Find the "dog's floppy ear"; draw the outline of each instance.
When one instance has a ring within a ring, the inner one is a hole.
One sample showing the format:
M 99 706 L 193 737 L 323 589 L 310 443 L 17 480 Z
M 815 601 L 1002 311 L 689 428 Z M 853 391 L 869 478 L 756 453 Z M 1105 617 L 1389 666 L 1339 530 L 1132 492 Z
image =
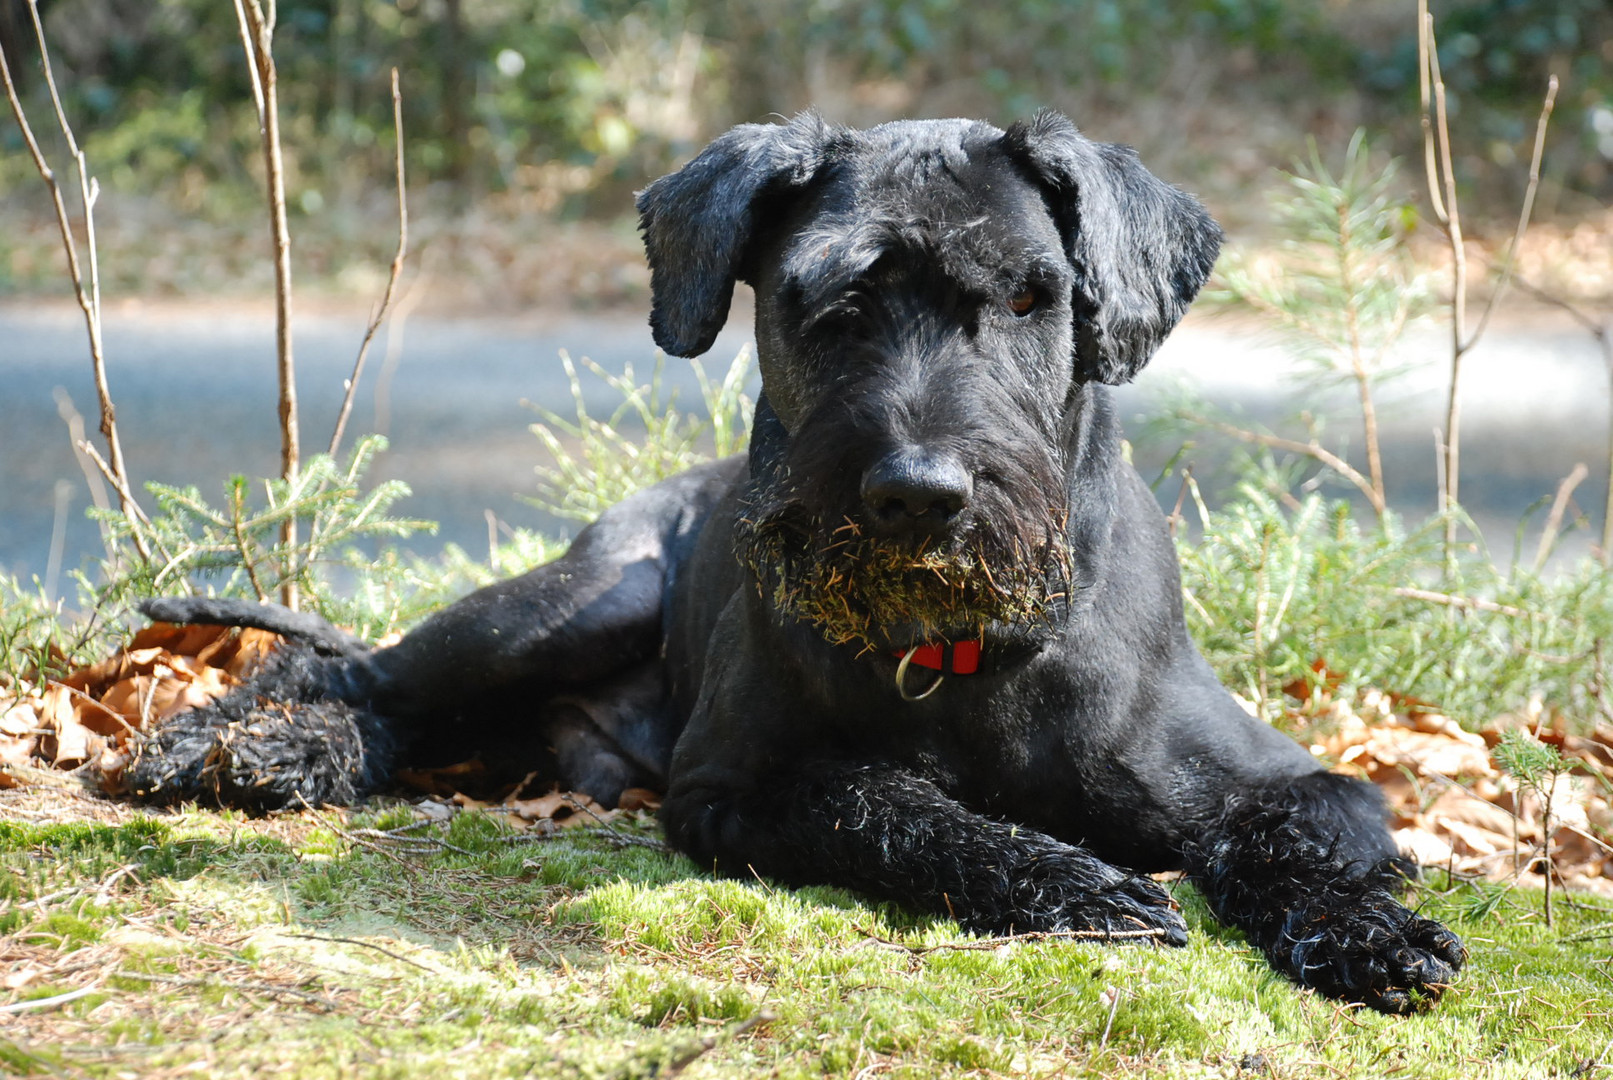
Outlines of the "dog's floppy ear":
M 1008 152 L 1029 167 L 1046 191 L 1064 237 L 1066 253 L 1075 272 L 1076 362 L 1079 379 L 1117 384 L 1131 380 L 1183 315 L 1208 277 L 1219 250 L 1222 232 L 1198 200 L 1148 173 L 1130 147 L 1092 142 L 1081 135 L 1067 117 L 1045 110 L 1029 121 L 1015 124 L 1003 136 Z
M 709 349 L 726 320 L 736 278 L 740 277 L 753 236 L 757 206 L 765 196 L 806 185 L 821 166 L 833 132 L 816 114 L 805 113 L 782 125 L 743 124 L 716 139 L 683 168 L 652 183 L 636 197 L 651 275 L 652 293 L 651 325 L 656 343 L 672 355 L 695 356 Z

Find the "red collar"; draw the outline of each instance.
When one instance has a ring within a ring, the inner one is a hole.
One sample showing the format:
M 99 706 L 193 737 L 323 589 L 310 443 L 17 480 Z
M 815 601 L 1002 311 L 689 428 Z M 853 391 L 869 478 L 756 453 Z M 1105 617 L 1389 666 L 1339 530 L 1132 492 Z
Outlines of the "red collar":
M 954 644 L 935 642 L 920 645 L 913 650 L 909 663 L 946 674 L 969 675 L 978 672 L 982 644 L 980 640 L 965 640 Z M 898 660 L 907 655 L 907 650 L 897 650 L 892 653 Z

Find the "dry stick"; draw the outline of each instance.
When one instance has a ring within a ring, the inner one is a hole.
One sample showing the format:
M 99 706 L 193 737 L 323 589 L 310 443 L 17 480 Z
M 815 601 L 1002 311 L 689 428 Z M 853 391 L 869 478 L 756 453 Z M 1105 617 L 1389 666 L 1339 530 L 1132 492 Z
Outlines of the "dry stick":
M 1553 618 L 1519 608 L 1480 598 L 1465 597 L 1409 587 L 1394 587 L 1390 591 L 1395 595 L 1410 599 L 1415 599 L 1463 610 L 1475 610 L 1491 612 L 1517 618 Z
M 1425 0 L 1419 0 L 1419 42 L 1422 73 L 1426 164 L 1431 168 L 1434 158 L 1428 140 L 1427 86 L 1433 89 L 1434 125 L 1437 133 L 1439 174 L 1444 186 L 1444 203 L 1440 202 L 1433 173 L 1427 177 L 1437 218 L 1443 223 L 1452 255 L 1452 349 L 1450 386 L 1446 419 L 1445 488 L 1440 508 L 1446 514 L 1445 533 L 1447 572 L 1453 567 L 1456 521 L 1448 512 L 1452 504 L 1459 504 L 1460 460 L 1460 379 L 1463 357 L 1478 343 L 1488 325 L 1496 305 L 1511 279 L 1516 253 L 1527 230 L 1538 185 L 1546 131 L 1554 105 L 1559 81 L 1551 75 L 1537 127 L 1526 191 L 1517 226 L 1508 247 L 1501 276 L 1471 336 L 1466 331 L 1467 266 L 1455 180 L 1444 85 L 1440 69 L 1432 19 Z
M 1419 60 L 1433 89 L 1434 124 L 1437 140 L 1439 175 L 1445 189 L 1442 220 L 1452 255 L 1452 347 L 1450 383 L 1445 430 L 1444 491 L 1439 510 L 1446 515 L 1445 540 L 1447 573 L 1453 569 L 1456 523 L 1449 510 L 1459 502 L 1460 419 L 1460 378 L 1466 332 L 1466 304 L 1467 270 L 1452 158 L 1446 102 L 1446 89 L 1440 72 L 1432 16 L 1428 14 L 1424 0 L 1419 11 L 1423 24 L 1420 42 L 1423 50 Z M 1437 186 L 1434 177 L 1429 177 L 1431 191 Z
M 904 951 L 915 956 L 944 951 L 992 951 L 1015 944 L 1065 940 L 1089 940 L 1108 941 L 1152 939 L 1164 938 L 1166 930 L 1156 928 L 1122 931 L 1090 930 L 1028 932 L 982 938 L 964 942 L 946 942 L 927 945 L 908 944 L 885 937 L 869 929 L 854 925 L 853 930 L 877 944 L 891 949 Z
M 1436 180 L 1437 176 L 1435 140 L 1432 123 L 1430 68 L 1426 60 L 1432 45 L 1432 23 L 1426 0 L 1418 0 L 1418 46 L 1420 101 L 1420 121 L 1424 144 L 1425 171 L 1432 208 L 1436 219 L 1443 225 L 1447 220 L 1447 214 Z
M 377 944 L 357 938 L 303 933 L 283 932 L 281 936 L 298 939 L 355 945 L 376 951 L 390 958 L 435 975 L 446 974 L 440 970 L 421 963 Z
M 1538 187 L 1546 132 L 1554 106 L 1559 84 L 1556 75 L 1550 75 L 1548 83 L 1547 93 L 1538 119 L 1526 189 L 1517 225 L 1504 254 L 1500 275 L 1481 315 L 1479 323 L 1466 343 L 1466 348 L 1471 348 L 1485 332 L 1497 304 L 1514 277 L 1516 258 L 1529 224 Z
M 124 970 L 113 971 L 114 977 L 184 987 L 231 989 L 247 993 L 289 996 L 332 1012 L 341 1010 L 340 1003 L 328 997 L 293 988 L 268 983 L 188 977 L 172 975 L 140 973 Z
M 399 212 L 399 242 L 391 266 L 389 280 L 380 306 L 368 325 L 351 375 L 346 384 L 344 397 L 329 446 L 328 452 L 333 458 L 337 453 L 371 344 L 391 305 L 401 273 L 407 248 L 407 214 L 403 128 L 398 69 L 392 68 L 391 80 L 396 146 L 396 176 Z
M 110 505 L 102 479 L 86 449 L 83 419 L 65 388 L 58 385 L 53 392 L 59 416 L 67 427 L 75 458 L 85 478 L 91 501 L 99 509 L 105 511 L 110 510 Z M 109 563 L 116 559 L 116 548 L 105 520 L 97 523 Z
M 1588 475 L 1588 467 L 1582 462 L 1576 464 L 1567 477 L 1561 481 L 1536 552 L 1533 569 L 1536 574 L 1541 572 L 1555 544 L 1568 505 L 1573 492 Z
M 1337 207 L 1339 243 L 1338 256 L 1340 279 L 1349 298 L 1345 307 L 1345 318 L 1352 374 L 1356 382 L 1363 422 L 1365 447 L 1371 486 L 1376 495 L 1374 504 L 1381 524 L 1387 500 L 1382 467 L 1376 414 L 1371 389 L 1371 381 L 1363 351 L 1350 253 L 1350 236 L 1348 208 L 1342 204 Z
M 1515 277 L 1518 286 L 1535 297 L 1562 310 L 1591 335 L 1598 345 L 1609 380 L 1608 467 L 1608 483 L 1604 504 L 1601 560 L 1604 566 L 1613 565 L 1613 318 L 1605 318 L 1591 315 L 1570 302 L 1550 293 L 1521 277 Z
M 674 1076 L 679 1074 L 700 1057 L 716 1047 L 724 1040 L 736 1038 L 750 1032 L 759 1026 L 771 1023 L 778 1018 L 771 1011 L 763 1010 L 743 1021 L 732 1024 L 720 1035 L 705 1036 L 690 1047 L 678 1053 L 668 1064 L 667 1070 L 663 1075 Z
M 1361 491 L 1380 517 L 1387 511 L 1380 490 L 1375 487 L 1369 478 L 1314 440 L 1304 443 L 1274 435 L 1251 431 L 1195 414 L 1182 412 L 1182 418 L 1191 422 L 1206 425 L 1240 440 L 1308 456 L 1322 463 L 1348 480 Z
M 0 1014 L 15 1014 L 28 1011 L 54 1009 L 75 1000 L 103 991 L 97 984 L 45 998 L 32 999 L 14 1003 L 0 1007 Z
M 89 337 L 93 372 L 99 400 L 101 416 L 100 430 L 107 441 L 111 464 L 109 477 L 119 497 L 122 510 L 130 522 L 131 538 L 143 560 L 151 557 L 140 523 L 142 517 L 126 478 L 127 474 L 115 423 L 115 413 L 106 376 L 102 341 L 98 258 L 96 253 L 93 208 L 98 195 L 98 185 L 88 175 L 86 158 L 77 143 L 60 102 L 36 0 L 28 0 L 44 74 L 58 122 L 76 165 L 85 217 L 90 279 L 87 291 L 61 188 L 30 127 L 4 54 L 0 49 L 0 79 L 4 82 L 6 96 L 36 167 L 51 194 L 76 298 L 84 314 Z
M 261 85 L 260 124 L 265 159 L 271 235 L 275 260 L 279 417 L 282 441 L 282 479 L 290 486 L 297 480 L 300 458 L 299 431 L 292 335 L 290 239 L 286 216 L 284 170 L 279 129 L 276 68 L 272 53 L 274 20 L 272 0 L 268 18 L 258 0 L 242 0 L 236 6 L 250 65 Z M 288 515 L 282 524 L 280 538 L 286 561 L 281 589 L 281 604 L 294 611 L 299 607 L 298 585 L 292 572 L 292 550 L 297 543 L 298 531 L 295 515 Z

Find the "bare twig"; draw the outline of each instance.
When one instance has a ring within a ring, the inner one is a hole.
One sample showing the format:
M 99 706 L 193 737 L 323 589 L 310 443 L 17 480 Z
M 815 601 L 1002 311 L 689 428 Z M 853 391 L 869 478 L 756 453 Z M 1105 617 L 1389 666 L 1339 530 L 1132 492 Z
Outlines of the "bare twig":
M 1419 0 L 1419 58 L 1427 179 L 1436 219 L 1443 224 L 1452 258 L 1452 311 L 1450 385 L 1446 411 L 1444 473 L 1440 510 L 1445 516 L 1444 532 L 1447 573 L 1453 573 L 1457 522 L 1450 509 L 1459 504 L 1461 415 L 1460 383 L 1464 356 L 1479 342 L 1501 295 L 1511 279 L 1514 259 L 1528 226 L 1537 189 L 1545 134 L 1559 85 L 1555 76 L 1551 76 L 1537 127 L 1527 189 L 1516 229 L 1505 256 L 1502 274 L 1471 336 L 1466 327 L 1468 272 L 1456 186 L 1446 100 L 1446 89 L 1441 74 L 1433 22 L 1426 0 Z
M 1241 428 L 1231 424 L 1188 412 L 1181 412 L 1181 418 L 1190 422 L 1202 424 L 1243 441 L 1308 456 L 1320 462 L 1352 483 L 1366 498 L 1380 517 L 1387 511 L 1381 490 L 1366 476 L 1313 439 L 1307 443 Z
M 354 945 L 374 950 L 388 957 L 432 974 L 444 974 L 441 970 L 421 963 L 377 944 L 357 938 L 301 933 L 282 933 L 281 936 L 306 940 Z
M 1122 994 L 1118 988 L 1110 986 L 1104 989 L 1102 996 L 1109 999 L 1109 1008 L 1106 1021 L 1099 1045 L 1100 1050 L 1105 1048 L 1111 1033 L 1113 1023 L 1117 1013 Z
M 1084 940 L 1113 941 L 1163 938 L 1167 931 L 1156 928 L 1125 931 L 1081 930 L 1075 931 L 1031 932 L 984 938 L 963 942 L 945 942 L 932 945 L 914 945 L 886 938 L 868 929 L 854 926 L 858 933 L 878 944 L 914 955 L 921 955 L 943 951 L 993 951 L 1008 945 L 1057 940 Z
M 1444 202 L 1438 209 L 1452 255 L 1452 353 L 1445 430 L 1444 483 L 1440 511 L 1446 515 L 1445 540 L 1448 569 L 1454 557 L 1456 521 L 1450 511 L 1459 501 L 1460 418 L 1460 379 L 1466 334 L 1467 268 L 1451 149 L 1446 102 L 1446 91 L 1440 71 L 1432 18 L 1424 3 L 1420 4 L 1422 54 L 1419 59 L 1433 92 L 1433 125 L 1438 151 L 1438 180 L 1431 176 L 1428 181 L 1431 191 L 1444 187 Z
M 236 8 L 250 67 L 254 70 L 255 89 L 261 87 L 260 124 L 265 158 L 270 230 L 275 262 L 279 414 L 282 442 L 282 479 L 290 485 L 297 479 L 300 461 L 299 428 L 292 335 L 292 293 L 289 232 L 286 215 L 284 173 L 278 113 L 277 76 L 272 51 L 274 8 L 272 1 L 267 17 L 259 0 L 240 0 Z M 282 523 L 280 539 L 287 563 L 281 589 L 281 604 L 295 611 L 299 606 L 298 584 L 291 563 L 291 549 L 295 547 L 298 533 L 296 515 L 288 515 Z
M 705 1036 L 688 1048 L 675 1055 L 663 1075 L 676 1076 L 706 1053 L 720 1045 L 722 1041 L 735 1038 L 748 1033 L 759 1026 L 773 1022 L 777 1018 L 774 1013 L 764 1010 L 744 1020 L 730 1025 L 719 1035 Z
M 565 793 L 562 798 L 577 811 L 593 819 L 596 831 L 603 834 L 611 842 L 621 847 L 638 846 L 671 854 L 674 850 L 665 842 L 655 838 L 642 836 L 626 832 L 618 828 L 610 821 L 596 813 L 587 805 L 569 793 Z
M 1517 225 L 1503 256 L 1500 274 L 1483 311 L 1479 322 L 1464 347 L 1470 350 L 1484 334 L 1496 306 L 1513 278 L 1516 258 L 1529 224 L 1538 187 L 1546 133 L 1559 85 L 1556 76 L 1552 74 L 1549 78 L 1547 93 L 1538 119 L 1527 185 Z
M 257 113 L 262 125 L 265 108 L 262 84 L 255 58 L 255 53 L 242 0 L 234 0 L 234 4 L 243 47 L 248 60 L 248 71 Z
M 1415 599 L 1463 610 L 1475 610 L 1491 612 L 1517 618 L 1551 618 L 1527 610 L 1479 598 L 1458 596 L 1410 587 L 1396 587 L 1391 590 L 1395 595 L 1411 599 Z
M 65 387 L 57 386 L 53 392 L 59 416 L 67 427 L 70 441 L 77 462 L 85 478 L 91 501 L 99 509 L 107 512 L 110 508 L 102 473 L 97 472 L 98 467 L 83 445 L 87 445 L 83 420 Z M 99 523 L 99 529 L 108 561 L 114 561 L 117 553 L 109 530 L 104 520 Z
M 106 376 L 102 337 L 101 304 L 93 209 L 99 193 L 98 183 L 88 174 L 87 160 L 78 145 L 63 108 L 53 74 L 36 0 L 27 0 L 41 56 L 43 72 L 59 126 L 76 165 L 85 222 L 89 277 L 87 285 L 61 188 L 36 139 L 28 121 L 2 49 L 0 53 L 0 79 L 4 84 L 7 98 L 36 168 L 51 194 L 76 298 L 85 318 L 89 338 L 92 366 L 100 407 L 100 429 L 107 442 L 111 467 L 107 476 L 118 494 L 122 510 L 130 521 L 131 537 L 142 559 L 149 560 L 150 554 L 140 523 L 144 515 L 139 513 L 129 484 L 115 421 L 115 413 Z
M 398 70 L 393 67 L 391 77 L 396 147 L 395 168 L 398 200 L 399 238 L 397 249 L 391 264 L 389 280 L 380 305 L 368 325 L 351 375 L 346 384 L 344 396 L 327 453 L 335 457 L 341 441 L 372 340 L 385 318 L 392 303 L 407 251 L 407 211 L 403 128 Z
M 1337 249 L 1339 278 L 1345 294 L 1344 320 L 1352 378 L 1356 381 L 1363 425 L 1363 433 L 1371 488 L 1375 495 L 1373 504 L 1381 524 L 1387 500 L 1381 457 L 1377 419 L 1371 384 L 1371 376 L 1362 339 L 1359 315 L 1359 292 L 1355 278 L 1349 208 L 1344 199 L 1336 206 L 1339 242 Z M 1406 310 L 1402 301 L 1402 320 Z
M 1533 567 L 1534 572 L 1538 573 L 1543 569 L 1560 533 L 1562 522 L 1573 492 L 1587 477 L 1589 471 L 1585 463 L 1576 463 L 1572 471 L 1560 483 L 1538 545 Z
M 1536 298 L 1560 309 L 1591 335 L 1599 348 L 1609 382 L 1609 414 L 1607 459 L 1608 471 L 1608 482 L 1605 494 L 1600 558 L 1604 566 L 1613 566 L 1613 318 L 1594 315 L 1515 274 L 1513 279 L 1519 287 Z
M 0 1014 L 14 1014 L 22 1012 L 53 1009 L 98 992 L 102 992 L 102 987 L 93 985 L 49 997 L 27 1000 L 0 1006 Z
M 1420 107 L 1420 119 L 1424 144 L 1425 170 L 1431 203 L 1435 217 L 1442 225 L 1447 221 L 1447 215 L 1437 182 L 1436 147 L 1432 123 L 1430 67 L 1425 58 L 1429 55 L 1432 47 L 1432 23 L 1426 0 L 1418 0 L 1418 40 Z
M 116 978 L 186 987 L 210 988 L 215 987 L 231 989 L 247 993 L 281 995 L 292 997 L 312 1005 L 316 1005 L 328 1011 L 338 1011 L 341 1007 L 339 1002 L 327 997 L 294 988 L 267 983 L 213 979 L 191 978 L 173 975 L 140 973 L 122 970 L 112 973 Z

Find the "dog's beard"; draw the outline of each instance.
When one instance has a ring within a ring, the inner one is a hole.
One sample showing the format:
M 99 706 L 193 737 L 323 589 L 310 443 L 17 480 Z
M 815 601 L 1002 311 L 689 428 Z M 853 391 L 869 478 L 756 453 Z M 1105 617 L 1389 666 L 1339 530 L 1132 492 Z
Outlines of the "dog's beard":
M 803 519 L 801 513 L 788 511 L 743 518 L 740 524 L 740 548 L 764 596 L 781 615 L 812 625 L 829 643 L 878 650 L 903 649 L 926 642 L 980 639 L 990 626 L 1022 635 L 1048 625 L 1055 607 L 1067 597 L 1068 557 L 1059 522 L 1050 510 L 1033 540 L 980 531 L 951 542 L 897 540 L 868 536 L 856 522 L 845 518 L 832 530 Z

